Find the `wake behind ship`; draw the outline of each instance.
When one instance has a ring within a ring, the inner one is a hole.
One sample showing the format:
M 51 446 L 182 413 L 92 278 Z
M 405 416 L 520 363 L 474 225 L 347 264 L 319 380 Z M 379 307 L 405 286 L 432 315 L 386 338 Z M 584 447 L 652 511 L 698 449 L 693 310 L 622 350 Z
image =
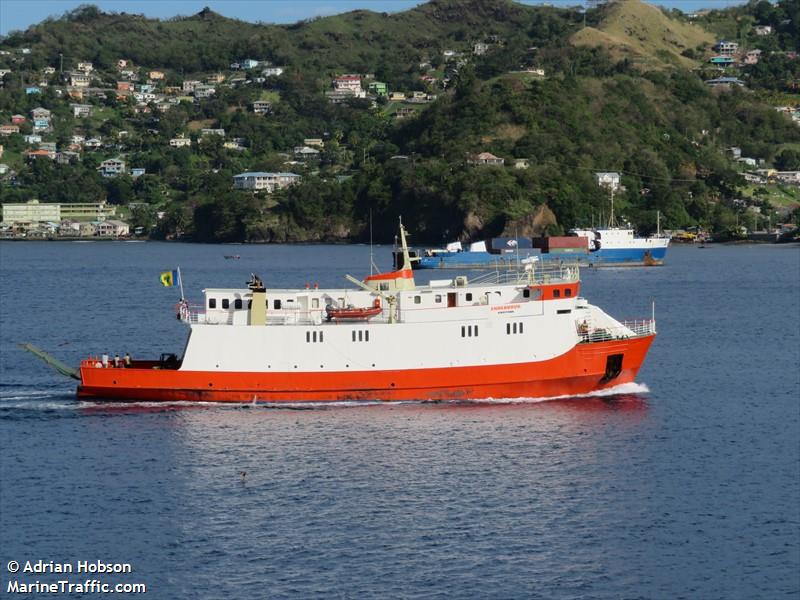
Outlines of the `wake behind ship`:
M 633 381 L 656 334 L 654 319 L 619 322 L 580 296 L 579 270 L 576 266 L 542 267 L 531 261 L 520 270 L 491 273 L 474 280 L 459 276 L 418 286 L 415 282 L 401 225 L 405 263 L 399 270 L 367 277 L 363 281 L 347 276 L 358 287 L 346 289 L 267 289 L 256 275 L 243 289 L 206 288 L 203 306 L 178 305 L 178 317 L 190 330 L 183 356 L 162 356 L 160 360 L 112 360 L 94 356 L 81 362 L 79 397 L 112 400 L 251 402 L 339 401 L 344 400 L 432 400 L 561 396 L 585 393 Z

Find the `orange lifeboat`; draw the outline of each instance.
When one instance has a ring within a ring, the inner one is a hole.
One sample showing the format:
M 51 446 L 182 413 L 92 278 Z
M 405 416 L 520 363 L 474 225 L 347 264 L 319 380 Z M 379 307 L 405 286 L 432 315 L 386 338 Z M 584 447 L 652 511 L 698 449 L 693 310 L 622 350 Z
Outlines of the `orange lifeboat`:
M 330 305 L 326 307 L 327 321 L 366 321 L 382 312 L 380 301 L 377 297 L 371 307 L 353 307 L 337 308 Z

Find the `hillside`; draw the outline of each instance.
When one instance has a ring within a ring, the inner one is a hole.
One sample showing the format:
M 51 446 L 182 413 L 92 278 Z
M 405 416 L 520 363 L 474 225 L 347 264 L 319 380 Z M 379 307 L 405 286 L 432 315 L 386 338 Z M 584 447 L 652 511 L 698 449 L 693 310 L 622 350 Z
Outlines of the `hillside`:
M 683 53 L 690 50 L 710 48 L 715 40 L 714 36 L 700 27 L 675 20 L 668 17 L 656 6 L 646 4 L 637 0 L 620 0 L 609 5 L 597 27 L 586 27 L 575 33 L 570 39 L 576 46 L 603 47 L 617 60 L 627 59 L 642 68 L 655 68 L 669 66 L 677 66 L 691 68 L 698 66 L 699 62 L 686 57 Z
M 364 240 L 372 213 L 376 241 L 391 241 L 399 214 L 421 241 L 490 236 L 515 228 L 559 231 L 590 224 L 607 210 L 608 196 L 594 180 L 597 171 L 619 171 L 625 188 L 617 196 L 619 212 L 645 231 L 654 227 L 658 210 L 666 227 L 732 227 L 749 210 L 779 222 L 796 205 L 800 186 L 744 171 L 770 166 L 786 172 L 800 167 L 799 98 L 793 87 L 800 63 L 784 44 L 793 39 L 784 22 L 797 0 L 784 0 L 762 18 L 753 7 L 742 49 L 765 48 L 759 61 L 729 67 L 725 73 L 698 61 L 708 55 L 713 36 L 678 14 L 671 16 L 636 0 L 626 0 L 587 11 L 523 5 L 505 0 L 436 0 L 392 15 L 361 10 L 289 25 L 248 24 L 205 10 L 193 16 L 162 21 L 85 7 L 0 40 L 0 145 L 0 202 L 93 202 L 104 200 L 118 206 L 123 217 L 154 237 L 208 241 L 281 241 Z M 703 82 L 723 74 L 741 77 L 743 85 L 713 87 Z M 757 36 L 751 29 L 766 19 L 779 24 L 775 37 Z M 492 155 L 491 164 L 475 163 L 481 153 Z M 260 179 L 235 176 L 258 172 Z

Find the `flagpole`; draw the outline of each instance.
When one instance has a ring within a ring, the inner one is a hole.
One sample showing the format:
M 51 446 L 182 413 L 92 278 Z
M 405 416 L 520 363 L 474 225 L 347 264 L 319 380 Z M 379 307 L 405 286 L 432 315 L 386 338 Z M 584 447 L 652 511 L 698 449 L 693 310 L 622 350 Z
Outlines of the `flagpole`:
M 181 296 L 181 300 L 185 299 L 182 281 L 181 271 L 179 265 L 177 268 L 178 280 L 180 288 Z

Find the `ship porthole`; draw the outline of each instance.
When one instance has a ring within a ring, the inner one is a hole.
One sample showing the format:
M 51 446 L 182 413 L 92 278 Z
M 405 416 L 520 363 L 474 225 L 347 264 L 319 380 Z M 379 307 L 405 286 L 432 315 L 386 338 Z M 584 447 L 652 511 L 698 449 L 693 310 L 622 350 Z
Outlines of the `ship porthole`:
M 213 383 L 209 383 L 209 385 L 208 383 L 209 387 L 213 387 Z
M 115 386 L 117 382 L 116 381 L 116 380 L 113 380 L 112 382 Z

